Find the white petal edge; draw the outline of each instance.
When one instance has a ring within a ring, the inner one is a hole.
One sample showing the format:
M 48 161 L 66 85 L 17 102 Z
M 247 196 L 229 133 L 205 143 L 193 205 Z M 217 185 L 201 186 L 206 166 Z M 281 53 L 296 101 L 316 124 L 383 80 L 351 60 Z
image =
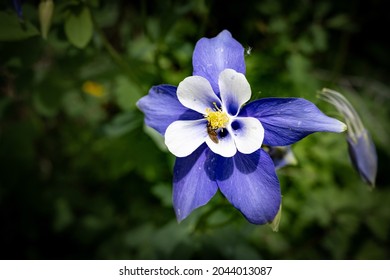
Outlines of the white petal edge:
M 177 90 L 177 96 L 182 105 L 203 114 L 207 113 L 206 112 L 206 108 L 214 108 L 213 101 L 219 106 L 221 102 L 214 92 L 209 82 L 206 78 L 199 76 L 191 76 L 186 78 L 181 82 L 179 84 Z
M 236 121 L 240 124 L 240 128 L 234 130 L 231 125 L 227 128 L 233 138 L 238 151 L 244 154 L 250 154 L 261 148 L 263 142 L 264 136 L 264 129 L 262 125 L 258 119 L 251 117 L 237 117 L 233 119 L 232 124 Z
M 235 155 L 237 151 L 236 144 L 235 146 L 234 140 L 230 134 L 228 133 L 225 137 L 221 138 L 219 138 L 219 142 L 217 143 L 213 142 L 209 137 L 206 139 L 206 143 L 211 150 L 211 151 L 224 157 L 231 157 Z
M 237 115 L 239 111 L 239 108 L 249 100 L 251 96 L 251 89 L 249 84 L 244 74 L 239 73 L 232 69 L 226 69 L 220 73 L 218 82 L 220 90 L 220 94 L 223 106 L 223 110 L 231 114 L 229 111 L 229 107 L 233 106 L 237 108 L 237 111 L 232 114 Z
M 197 149 L 208 137 L 206 126 L 207 122 L 204 118 L 199 120 L 182 120 L 176 121 L 170 124 L 167 129 L 165 133 L 165 143 L 169 151 L 173 154 L 178 157 L 185 157 L 189 155 Z

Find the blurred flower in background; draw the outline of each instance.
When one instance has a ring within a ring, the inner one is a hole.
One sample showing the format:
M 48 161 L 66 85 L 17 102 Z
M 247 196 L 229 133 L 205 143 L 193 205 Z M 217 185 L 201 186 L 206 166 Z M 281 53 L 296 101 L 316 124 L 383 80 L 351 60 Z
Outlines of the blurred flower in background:
M 100 98 L 104 96 L 105 92 L 104 86 L 96 82 L 88 80 L 83 83 L 82 88 L 83 92 L 87 94 L 95 97 Z

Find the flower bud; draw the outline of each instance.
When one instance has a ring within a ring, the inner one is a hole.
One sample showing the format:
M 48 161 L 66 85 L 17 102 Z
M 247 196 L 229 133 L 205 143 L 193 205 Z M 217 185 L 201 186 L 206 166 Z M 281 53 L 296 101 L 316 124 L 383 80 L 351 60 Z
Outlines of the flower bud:
M 352 163 L 356 169 L 359 173 L 364 182 L 373 187 L 375 186 L 375 182 L 377 170 L 377 156 L 375 146 L 368 131 L 364 129 L 361 133 L 357 135 L 353 138 L 347 136 L 348 147 L 349 153 Z
M 349 154 L 352 163 L 354 167 L 359 173 L 363 181 L 372 187 L 375 187 L 375 182 L 377 170 L 377 155 L 374 143 L 373 142 L 369 133 L 363 125 L 359 116 L 354 108 L 346 98 L 338 92 L 324 88 L 320 94 L 320 98 L 328 102 L 334 106 L 344 118 L 348 128 L 347 131 L 347 138 Z

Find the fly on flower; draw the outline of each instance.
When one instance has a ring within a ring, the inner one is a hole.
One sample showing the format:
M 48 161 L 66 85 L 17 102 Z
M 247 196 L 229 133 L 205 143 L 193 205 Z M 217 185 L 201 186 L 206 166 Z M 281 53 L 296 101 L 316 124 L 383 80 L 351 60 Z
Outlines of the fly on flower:
M 196 44 L 193 55 L 193 75 L 184 79 L 177 87 L 169 85 L 160 85 L 152 87 L 147 95 L 138 101 L 137 105 L 145 115 L 145 123 L 163 135 L 169 151 L 177 157 L 173 174 L 173 204 L 178 222 L 182 221 L 195 209 L 206 204 L 219 190 L 234 207 L 239 210 L 250 223 L 263 224 L 273 221 L 281 206 L 281 192 L 273 161 L 267 152 L 263 150 L 262 145 L 275 146 L 288 146 L 310 134 L 319 131 L 340 133 L 346 129 L 345 124 L 322 113 L 313 103 L 301 98 L 266 98 L 249 102 L 251 97 L 251 88 L 245 76 L 245 48 L 225 30 L 212 39 L 202 38 Z
M 207 132 L 210 138 L 214 143 L 218 144 L 219 142 L 217 130 L 212 127 L 210 123 L 208 123 L 207 126 Z

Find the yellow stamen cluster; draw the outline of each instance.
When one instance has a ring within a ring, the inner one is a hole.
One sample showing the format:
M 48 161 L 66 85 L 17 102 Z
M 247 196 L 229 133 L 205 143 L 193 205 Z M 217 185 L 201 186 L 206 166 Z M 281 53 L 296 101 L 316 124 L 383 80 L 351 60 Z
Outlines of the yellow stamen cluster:
M 213 103 L 216 109 L 217 110 L 213 110 L 210 108 L 206 108 L 206 113 L 205 117 L 208 121 L 211 128 L 214 130 L 221 128 L 225 128 L 227 123 L 229 122 L 229 118 L 227 114 L 217 107 L 215 103 Z

